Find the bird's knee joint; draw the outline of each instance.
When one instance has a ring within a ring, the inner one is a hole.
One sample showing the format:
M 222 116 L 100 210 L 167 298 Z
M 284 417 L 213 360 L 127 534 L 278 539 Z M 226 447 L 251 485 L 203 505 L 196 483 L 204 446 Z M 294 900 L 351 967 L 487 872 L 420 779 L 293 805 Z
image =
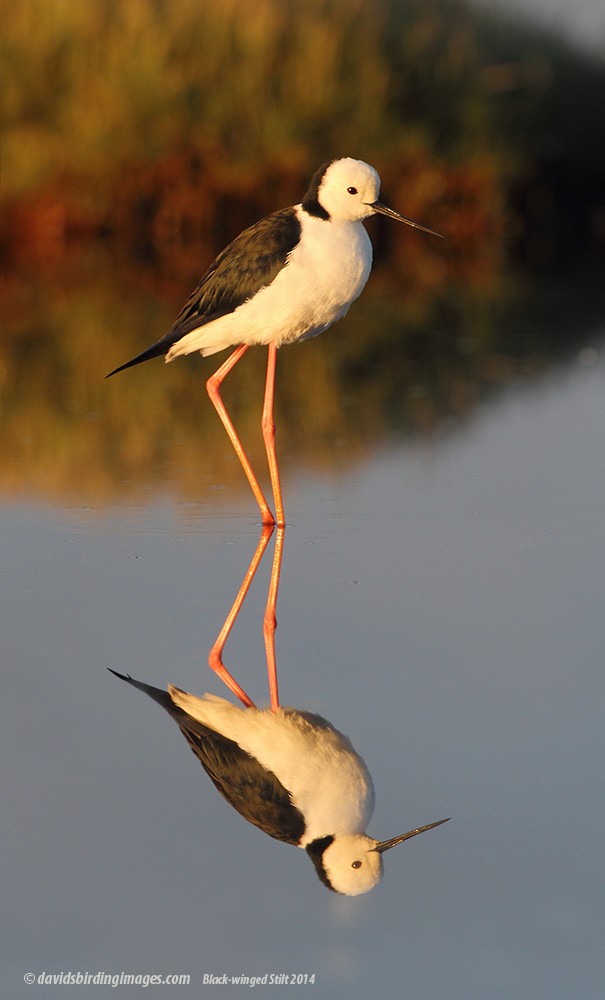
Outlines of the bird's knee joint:
M 261 425 L 262 433 L 265 439 L 271 439 L 275 437 L 275 421 L 271 418 L 267 418 L 262 420 Z
M 275 632 L 277 628 L 277 619 L 275 613 L 270 613 L 265 616 L 264 622 L 263 629 L 265 636 L 272 636 Z
M 213 649 L 209 652 L 208 661 L 210 669 L 217 673 L 223 667 L 221 656 L 219 652 Z

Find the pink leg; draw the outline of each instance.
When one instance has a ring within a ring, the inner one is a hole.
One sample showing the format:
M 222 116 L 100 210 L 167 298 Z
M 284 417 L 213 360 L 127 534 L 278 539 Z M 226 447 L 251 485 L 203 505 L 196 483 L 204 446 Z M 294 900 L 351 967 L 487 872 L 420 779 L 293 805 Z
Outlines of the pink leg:
M 226 669 L 222 659 L 222 655 L 225 644 L 241 608 L 263 556 L 274 529 L 272 525 L 265 525 L 263 529 L 256 549 L 230 612 L 209 654 L 209 666 L 221 679 L 246 707 L 254 707 L 254 703 Z
M 275 525 L 275 520 L 242 445 L 239 437 L 223 403 L 220 393 L 220 387 L 222 382 L 247 350 L 247 345 L 240 345 L 208 380 L 206 385 L 208 394 L 225 428 L 251 487 L 261 512 L 263 525 Z
M 278 691 L 277 669 L 275 651 L 275 631 L 277 626 L 276 607 L 283 551 L 285 529 L 281 526 L 277 531 L 273 563 L 268 596 L 264 619 L 263 629 L 266 653 L 271 709 L 275 712 L 280 706 Z
M 274 393 L 277 347 L 271 343 L 268 349 L 268 359 L 265 392 L 261 425 L 268 463 L 273 493 L 278 528 L 285 526 L 284 510 L 275 444 L 275 428 L 273 412 L 274 404 Z

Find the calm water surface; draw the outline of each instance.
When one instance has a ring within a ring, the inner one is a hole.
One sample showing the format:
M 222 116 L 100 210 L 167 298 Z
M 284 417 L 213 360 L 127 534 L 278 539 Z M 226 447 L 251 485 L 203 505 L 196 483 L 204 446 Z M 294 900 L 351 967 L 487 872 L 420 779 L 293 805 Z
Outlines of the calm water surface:
M 204 454 L 153 454 L 147 470 L 134 441 L 137 474 L 115 473 L 122 489 L 91 490 L 82 449 L 82 480 L 53 481 L 51 458 L 27 472 L 13 462 L 0 513 L 3 574 L 0 616 L 5 677 L 1 714 L 5 867 L 1 900 L 9 919 L 2 940 L 5 995 L 32 996 L 25 972 L 190 973 L 191 987 L 156 988 L 159 995 L 241 997 L 243 986 L 202 987 L 203 974 L 316 973 L 315 996 L 413 995 L 416 1000 L 442 998 L 562 1000 L 600 995 L 603 979 L 603 799 L 605 412 L 603 330 L 595 324 L 565 358 L 526 378 L 513 370 L 500 389 L 451 421 L 446 433 L 368 435 L 353 462 L 333 460 L 337 441 L 315 465 L 297 458 L 296 436 L 286 430 L 282 439 L 287 516 L 277 643 L 282 701 L 320 712 L 349 735 L 373 773 L 378 803 L 369 833 L 382 839 L 451 814 L 451 823 L 388 854 L 384 883 L 365 898 L 341 899 L 323 889 L 303 852 L 272 841 L 245 823 L 217 795 L 172 722 L 155 705 L 109 676 L 108 666 L 161 686 L 169 680 L 197 693 L 225 693 L 206 665 L 207 652 L 225 617 L 259 536 L 254 505 L 235 473 L 211 474 Z M 226 653 L 226 664 L 256 700 L 267 699 L 261 625 L 271 555 L 261 569 Z M 67 467 L 79 443 L 72 430 L 63 448 L 58 437 L 55 465 Z M 150 375 L 158 407 L 169 382 L 160 367 Z M 96 987 L 94 996 L 137 995 L 136 987 Z M 228 450 L 218 434 L 207 445 L 229 465 Z M 78 989 L 47 986 L 43 995 L 62 998 Z M 118 388 L 135 410 L 136 382 Z M 88 408 L 88 425 L 106 420 Z M 31 461 L 33 431 L 22 443 Z

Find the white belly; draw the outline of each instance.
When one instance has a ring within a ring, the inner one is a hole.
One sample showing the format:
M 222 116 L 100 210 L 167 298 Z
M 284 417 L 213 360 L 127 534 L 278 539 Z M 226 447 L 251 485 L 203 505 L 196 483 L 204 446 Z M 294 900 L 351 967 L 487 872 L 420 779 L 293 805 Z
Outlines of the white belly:
M 348 739 L 320 717 L 282 707 L 276 712 L 252 708 L 242 709 L 221 698 L 207 694 L 200 698 L 168 685 L 168 689 L 174 702 L 191 716 L 233 740 L 275 774 L 291 794 L 293 803 L 304 815 L 307 826 L 301 847 L 319 837 L 364 832 L 374 810 L 374 792 L 372 780 L 363 759 L 355 752 Z
M 329 222 L 311 217 L 303 212 L 303 237 L 290 255 L 287 264 L 273 281 L 232 313 L 189 333 L 170 349 L 166 360 L 198 350 L 205 356 L 229 347 L 241 344 L 254 345 L 283 344 L 318 335 L 345 315 L 352 302 L 359 296 L 369 278 L 372 262 L 372 244 L 361 222 Z

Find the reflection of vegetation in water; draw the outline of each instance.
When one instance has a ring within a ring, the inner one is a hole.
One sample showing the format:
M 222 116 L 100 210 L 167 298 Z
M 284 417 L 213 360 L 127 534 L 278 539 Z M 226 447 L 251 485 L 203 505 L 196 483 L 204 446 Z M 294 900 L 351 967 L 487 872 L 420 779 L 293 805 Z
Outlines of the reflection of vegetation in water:
M 90 252 L 34 288 L 15 279 L 5 296 L 13 322 L 0 351 L 3 444 L 2 491 L 60 496 L 98 503 L 152 488 L 168 488 L 188 499 L 200 500 L 219 482 L 244 486 L 242 474 L 204 392 L 204 381 L 221 358 L 179 360 L 165 369 L 159 359 L 105 382 L 103 374 L 160 335 L 171 323 L 181 298 L 169 305 L 137 287 L 134 270 L 124 274 L 107 256 Z M 427 291 L 380 267 L 347 318 L 320 338 L 279 351 L 276 410 L 283 471 L 356 463 L 374 445 L 395 434 L 426 436 L 441 433 L 470 416 L 478 403 L 510 380 L 527 378 L 552 364 L 553 354 L 579 350 L 594 318 L 577 310 L 577 302 L 590 303 L 590 293 L 567 305 L 560 296 L 537 309 L 535 290 L 524 291 L 510 278 L 492 276 L 472 287 L 449 280 Z M 225 384 L 225 398 L 255 463 L 264 468 L 259 426 L 266 351 L 252 348 Z M 523 316 L 532 303 L 531 336 L 524 339 Z

